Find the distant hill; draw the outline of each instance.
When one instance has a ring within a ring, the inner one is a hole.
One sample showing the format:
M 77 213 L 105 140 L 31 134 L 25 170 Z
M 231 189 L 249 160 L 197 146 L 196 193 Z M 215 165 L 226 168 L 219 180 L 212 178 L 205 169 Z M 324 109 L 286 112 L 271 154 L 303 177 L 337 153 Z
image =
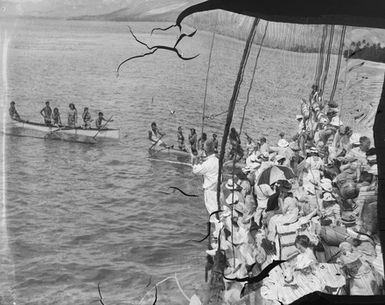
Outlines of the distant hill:
M 186 0 L 165 0 L 161 1 L 153 0 L 131 0 L 129 5 L 117 10 L 105 14 L 76 16 L 68 19 L 77 20 L 92 20 L 115 21 L 174 21 L 180 12 L 187 7 L 194 4 L 202 1 L 199 0 L 192 1 Z
M 167 22 L 174 23 L 178 15 L 187 7 L 196 3 L 201 2 L 201 0 L 192 1 L 174 0 L 155 1 L 153 0 L 132 0 L 129 6 L 106 14 L 98 15 L 79 16 L 70 19 L 83 20 L 126 21 L 140 21 Z M 289 50 L 307 52 L 317 52 L 319 48 L 322 35 L 322 26 L 316 25 L 307 25 L 276 23 L 270 22 L 268 27 L 266 39 L 264 45 L 275 48 L 281 48 Z M 220 34 L 243 40 L 247 37 L 253 18 L 220 10 L 197 13 L 185 19 L 184 23 L 200 30 L 210 31 L 214 31 Z M 349 27 L 346 36 L 348 46 L 351 41 L 365 40 L 373 43 L 380 43 L 385 42 L 385 30 L 379 29 L 366 29 Z M 336 26 L 333 42 L 332 52 L 337 53 L 342 26 Z M 263 34 L 265 22 L 263 20 L 258 28 L 257 40 L 260 40 Z

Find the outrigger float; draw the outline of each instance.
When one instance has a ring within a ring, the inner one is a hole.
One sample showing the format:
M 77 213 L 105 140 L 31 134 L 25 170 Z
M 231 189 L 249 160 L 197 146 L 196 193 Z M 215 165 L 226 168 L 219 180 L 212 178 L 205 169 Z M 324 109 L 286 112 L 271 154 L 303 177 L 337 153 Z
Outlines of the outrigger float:
M 65 126 L 60 127 L 54 126 L 48 126 L 44 124 L 40 123 L 23 120 L 12 120 L 13 126 L 20 128 L 31 130 L 39 131 L 48 134 L 66 135 L 74 137 L 79 136 L 79 137 L 94 138 L 97 136 L 99 138 L 118 140 L 120 139 L 120 129 L 108 129 L 110 128 L 100 129 L 94 128 L 84 129 L 80 127 L 74 127 L 76 128 Z

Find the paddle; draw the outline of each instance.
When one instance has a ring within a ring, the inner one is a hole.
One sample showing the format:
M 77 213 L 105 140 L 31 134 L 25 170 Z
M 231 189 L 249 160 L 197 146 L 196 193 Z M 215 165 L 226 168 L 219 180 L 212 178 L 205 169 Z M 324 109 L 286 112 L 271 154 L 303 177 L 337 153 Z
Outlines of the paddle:
M 162 139 L 164 135 L 159 136 L 161 137 L 148 149 L 150 150 Z
M 93 137 L 94 140 L 98 134 L 99 134 L 102 129 L 104 129 L 107 124 L 111 121 L 113 116 L 111 116 L 106 122 L 97 132 Z

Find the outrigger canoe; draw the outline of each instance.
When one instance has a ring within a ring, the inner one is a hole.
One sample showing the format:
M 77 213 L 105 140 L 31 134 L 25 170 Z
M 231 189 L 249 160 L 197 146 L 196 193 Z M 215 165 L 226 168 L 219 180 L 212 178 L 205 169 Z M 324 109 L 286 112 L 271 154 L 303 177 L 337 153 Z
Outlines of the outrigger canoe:
M 48 126 L 44 124 L 40 123 L 32 122 L 21 120 L 12 120 L 13 125 L 17 127 L 27 129 L 40 131 L 46 133 L 59 133 L 66 134 L 72 136 L 93 137 L 113 139 L 120 139 L 120 129 L 110 129 L 108 128 L 99 130 L 95 128 L 84 129 L 80 127 L 74 127 L 76 128 L 66 126 L 60 127 L 52 126 Z

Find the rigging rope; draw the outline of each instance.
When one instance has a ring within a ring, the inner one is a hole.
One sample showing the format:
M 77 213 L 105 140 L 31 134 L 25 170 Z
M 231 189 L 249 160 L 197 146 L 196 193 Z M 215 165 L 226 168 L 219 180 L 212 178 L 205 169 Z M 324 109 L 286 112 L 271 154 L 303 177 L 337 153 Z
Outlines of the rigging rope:
M 254 19 L 244 50 L 239 69 L 236 81 L 234 87 L 232 96 L 230 100 L 227 116 L 224 132 L 222 139 L 221 148 L 219 158 L 219 165 L 217 185 L 217 197 L 218 211 L 220 208 L 220 198 L 222 175 L 222 170 L 226 145 L 229 132 L 233 117 L 235 106 L 239 93 L 241 84 L 243 80 L 243 76 L 252 45 L 256 32 L 256 28 L 259 23 L 260 19 Z
M 346 26 L 343 26 L 342 29 L 339 47 L 338 54 L 337 64 L 335 74 L 334 81 L 332 89 L 329 100 L 329 103 L 332 103 L 333 101 L 337 86 L 338 82 L 339 75 L 340 71 L 341 63 L 342 59 L 344 42 L 346 33 Z
M 328 29 L 328 25 L 324 25 L 323 30 L 320 49 L 319 54 L 319 56 L 316 68 L 315 84 L 318 88 L 319 86 L 320 80 L 323 68 L 323 63 L 325 44 L 327 36 Z
M 327 55 L 325 63 L 324 71 L 322 81 L 321 87 L 320 89 L 321 95 L 323 95 L 326 82 L 330 64 L 330 59 L 332 50 L 334 33 L 335 27 L 336 26 L 332 25 L 330 31 L 329 42 L 328 44 Z
M 254 80 L 258 62 L 262 48 L 266 35 L 269 22 L 266 22 L 264 33 L 261 40 L 260 45 L 257 56 L 255 62 L 253 70 L 252 78 L 251 79 L 249 89 L 248 89 L 246 101 L 244 106 L 242 120 L 241 122 L 239 136 L 241 135 L 244 121 L 246 109 L 249 102 L 250 95 L 252 87 Z M 235 167 L 235 163 L 234 161 L 234 165 Z
M 217 186 L 217 200 L 218 210 L 221 210 L 220 201 L 221 188 L 222 176 L 222 170 L 224 161 L 224 157 L 227 141 L 235 107 L 239 94 L 240 88 L 242 83 L 245 70 L 254 38 L 256 34 L 256 29 L 261 19 L 255 17 L 249 33 L 243 53 L 238 72 L 236 81 L 234 87 L 232 96 L 230 100 L 228 110 L 226 122 L 221 144 L 221 148 L 219 158 L 219 164 Z M 235 263 L 235 255 L 234 245 L 232 240 L 234 263 Z M 231 228 L 231 237 L 233 240 L 233 225 L 231 220 L 232 227 Z M 233 220 L 233 204 L 231 207 L 231 216 Z M 234 202 L 234 192 L 232 192 L 232 202 Z M 220 249 L 220 239 L 218 239 L 218 249 Z
M 203 105 L 202 122 L 201 137 L 203 137 L 204 129 L 205 113 L 206 107 L 206 103 L 208 84 L 209 74 L 211 62 L 212 54 L 215 38 L 215 30 L 213 33 L 212 39 L 209 56 L 209 60 L 206 77 L 205 88 L 204 101 Z

